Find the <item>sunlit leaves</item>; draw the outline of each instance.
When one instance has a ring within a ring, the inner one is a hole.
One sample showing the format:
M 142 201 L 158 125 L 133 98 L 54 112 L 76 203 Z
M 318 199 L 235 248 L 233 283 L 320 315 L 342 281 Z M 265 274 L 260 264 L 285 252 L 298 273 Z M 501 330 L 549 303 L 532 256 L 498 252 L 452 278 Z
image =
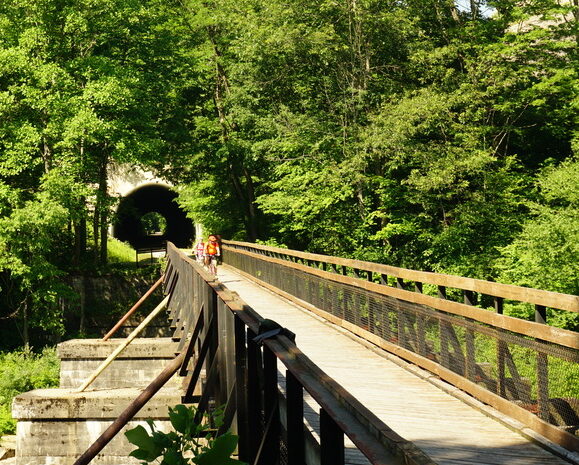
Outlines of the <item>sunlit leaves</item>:
M 175 431 L 166 432 L 160 431 L 152 420 L 147 420 L 151 434 L 141 424 L 124 433 L 130 442 L 138 447 L 128 455 L 144 461 L 143 464 L 153 462 L 160 458 L 160 465 L 244 465 L 244 463 L 231 457 L 237 447 L 238 437 L 229 433 L 217 435 L 217 430 L 223 423 L 223 410 L 219 409 L 209 414 L 205 414 L 201 420 L 195 420 L 197 410 L 192 406 L 178 405 L 168 410 L 171 424 Z
M 502 279 L 516 284 L 571 294 L 579 294 L 579 283 L 576 265 L 579 261 L 579 198 L 577 187 L 579 183 L 579 162 L 575 159 L 571 159 L 558 166 L 545 168 L 542 172 L 542 177 L 537 183 L 539 197 L 537 201 L 531 204 L 533 216 L 524 223 L 521 232 L 517 235 L 512 243 L 502 249 L 502 258 L 499 264 Z

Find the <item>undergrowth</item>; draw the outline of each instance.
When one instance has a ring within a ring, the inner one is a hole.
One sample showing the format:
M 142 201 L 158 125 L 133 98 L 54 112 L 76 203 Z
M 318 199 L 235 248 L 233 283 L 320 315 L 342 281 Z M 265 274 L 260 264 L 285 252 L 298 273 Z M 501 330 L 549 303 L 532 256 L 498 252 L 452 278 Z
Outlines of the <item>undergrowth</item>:
M 13 398 L 19 394 L 35 389 L 57 387 L 59 383 L 59 360 L 56 354 L 56 347 L 42 349 L 41 353 L 35 353 L 30 349 L 23 349 L 11 352 L 0 352 L 0 436 L 6 434 L 15 434 L 16 422 L 11 416 L 11 406 Z

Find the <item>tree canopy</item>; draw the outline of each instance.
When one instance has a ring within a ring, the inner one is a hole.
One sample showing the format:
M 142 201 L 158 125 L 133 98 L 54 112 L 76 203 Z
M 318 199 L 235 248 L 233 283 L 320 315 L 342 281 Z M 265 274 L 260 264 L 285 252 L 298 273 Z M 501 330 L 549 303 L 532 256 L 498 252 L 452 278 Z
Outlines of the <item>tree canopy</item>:
M 0 8 L 0 298 L 6 309 L 2 317 L 27 318 L 30 323 L 61 332 L 61 302 L 71 292 L 66 277 L 107 263 L 107 228 L 114 220 L 114 201 L 107 188 L 110 165 L 127 163 L 152 169 L 178 186 L 180 205 L 204 228 L 230 238 L 266 241 L 304 250 L 537 287 L 578 294 L 577 268 L 579 215 L 577 201 L 578 104 L 576 2 L 470 1 L 467 9 L 450 0 L 334 0 L 282 2 L 278 0 L 4 0 Z

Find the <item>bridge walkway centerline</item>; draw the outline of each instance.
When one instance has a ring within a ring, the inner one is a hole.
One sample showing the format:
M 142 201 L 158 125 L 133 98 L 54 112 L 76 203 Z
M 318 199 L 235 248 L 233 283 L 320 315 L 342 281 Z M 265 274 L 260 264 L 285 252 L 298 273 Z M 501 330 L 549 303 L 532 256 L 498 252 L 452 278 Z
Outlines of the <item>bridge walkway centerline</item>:
M 398 434 L 412 442 L 440 465 L 568 465 L 569 463 L 538 446 L 525 437 L 402 367 L 335 329 L 327 322 L 244 277 L 228 266 L 221 266 L 217 278 L 229 289 L 235 292 L 262 317 L 272 319 L 296 334 L 296 344 L 317 365 L 346 389 Z

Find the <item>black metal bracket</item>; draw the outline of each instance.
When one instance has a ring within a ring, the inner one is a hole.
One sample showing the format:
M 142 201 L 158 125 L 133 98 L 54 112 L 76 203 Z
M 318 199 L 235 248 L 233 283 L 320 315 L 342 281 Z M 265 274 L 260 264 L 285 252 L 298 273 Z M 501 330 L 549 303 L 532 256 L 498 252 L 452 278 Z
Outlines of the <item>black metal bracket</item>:
M 263 344 L 264 340 L 280 335 L 286 336 L 290 340 L 295 343 L 295 339 L 296 335 L 288 329 L 283 327 L 279 324 L 273 320 L 265 319 L 260 322 L 258 330 L 258 335 L 252 340 L 259 345 Z

